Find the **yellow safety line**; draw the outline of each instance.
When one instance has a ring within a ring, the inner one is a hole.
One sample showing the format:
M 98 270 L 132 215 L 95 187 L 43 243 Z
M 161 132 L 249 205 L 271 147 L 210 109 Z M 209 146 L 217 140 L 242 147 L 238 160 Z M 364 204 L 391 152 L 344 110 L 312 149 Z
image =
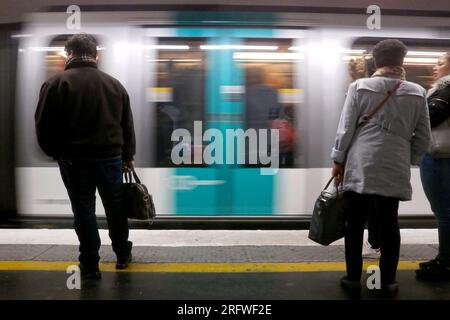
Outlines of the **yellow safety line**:
M 106 272 L 152 272 L 195 273 L 232 273 L 255 272 L 322 272 L 345 271 L 345 262 L 301 262 L 299 263 L 132 263 L 126 270 L 115 270 L 115 263 L 100 263 L 100 270 Z M 77 262 L 59 261 L 0 261 L 0 271 L 66 271 L 69 266 L 78 264 Z M 423 261 L 399 261 L 398 270 L 413 270 L 418 269 L 418 264 Z M 371 265 L 378 265 L 378 261 L 366 261 L 364 264 L 364 269 Z

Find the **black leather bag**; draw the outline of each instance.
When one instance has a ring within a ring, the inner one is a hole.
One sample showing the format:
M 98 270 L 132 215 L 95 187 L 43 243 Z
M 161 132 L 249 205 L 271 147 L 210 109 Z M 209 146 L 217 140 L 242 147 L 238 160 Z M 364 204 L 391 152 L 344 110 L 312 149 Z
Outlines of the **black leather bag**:
M 151 220 L 155 218 L 156 213 L 155 208 L 152 197 L 149 193 L 145 185 L 141 183 L 134 169 L 125 173 L 124 172 L 125 182 L 123 185 L 124 203 L 124 209 L 127 213 L 127 217 L 131 219 L 144 220 Z M 133 182 L 133 177 L 135 182 Z
M 326 190 L 334 178 L 331 178 L 317 199 L 315 204 L 309 231 L 309 239 L 326 246 L 345 236 L 346 220 L 343 204 L 339 195 L 339 190 L 336 188 L 330 191 Z

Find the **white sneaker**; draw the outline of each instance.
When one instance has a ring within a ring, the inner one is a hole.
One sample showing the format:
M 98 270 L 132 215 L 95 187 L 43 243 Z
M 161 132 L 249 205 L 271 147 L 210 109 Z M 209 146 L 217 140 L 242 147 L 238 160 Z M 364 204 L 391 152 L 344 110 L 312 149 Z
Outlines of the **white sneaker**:
M 373 249 L 369 243 L 368 241 L 364 241 L 363 246 L 362 253 L 362 257 L 367 258 L 375 258 L 373 259 L 379 258 L 381 254 L 380 249 Z

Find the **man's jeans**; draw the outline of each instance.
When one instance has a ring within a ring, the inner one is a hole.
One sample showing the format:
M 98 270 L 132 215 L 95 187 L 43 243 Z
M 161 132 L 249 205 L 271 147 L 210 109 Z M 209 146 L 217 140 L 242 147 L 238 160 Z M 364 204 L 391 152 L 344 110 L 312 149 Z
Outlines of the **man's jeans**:
M 101 197 L 105 211 L 109 230 L 109 236 L 112 241 L 113 251 L 120 257 L 126 256 L 131 250 L 132 243 L 128 241 L 129 231 L 127 217 L 125 213 L 122 209 L 122 186 L 123 182 L 122 173 L 122 158 L 120 156 L 108 159 L 59 160 L 58 162 L 62 178 L 68 192 L 74 215 L 74 227 L 80 243 L 79 252 L 80 250 L 79 261 L 86 266 L 93 266 L 98 264 L 100 258 L 98 252 L 101 244 L 98 229 L 95 212 L 95 203 L 96 199 L 95 194 L 97 188 Z
M 437 218 L 438 222 L 439 246 L 439 250 L 438 259 L 445 265 L 450 267 L 450 159 L 433 159 L 430 154 L 426 154 L 423 159 L 420 168 L 421 179 L 424 191 L 431 205 L 431 209 Z

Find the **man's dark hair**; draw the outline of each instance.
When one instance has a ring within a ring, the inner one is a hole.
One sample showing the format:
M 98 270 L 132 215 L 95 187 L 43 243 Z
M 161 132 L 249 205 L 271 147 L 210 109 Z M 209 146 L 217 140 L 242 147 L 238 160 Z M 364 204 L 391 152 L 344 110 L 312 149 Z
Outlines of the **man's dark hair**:
M 65 50 L 68 54 L 71 51 L 73 51 L 74 56 L 79 57 L 83 55 L 86 55 L 91 57 L 96 58 L 97 54 L 97 43 L 95 38 L 85 33 L 79 33 L 81 34 L 76 34 L 70 37 L 67 41 L 65 45 Z
M 387 66 L 402 66 L 404 58 L 406 55 L 408 50 L 406 46 L 401 41 L 393 39 L 388 39 L 379 42 L 375 45 L 372 51 L 376 67 L 379 68 Z

